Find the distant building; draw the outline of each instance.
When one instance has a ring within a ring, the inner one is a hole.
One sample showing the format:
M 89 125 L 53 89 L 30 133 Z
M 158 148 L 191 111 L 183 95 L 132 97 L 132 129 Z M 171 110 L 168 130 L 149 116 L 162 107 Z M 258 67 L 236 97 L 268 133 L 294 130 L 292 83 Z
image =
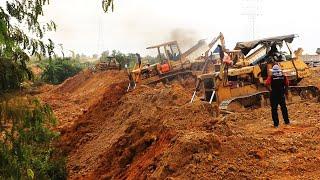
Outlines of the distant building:
M 319 56 L 320 54 L 320 48 L 317 48 L 316 52 Z

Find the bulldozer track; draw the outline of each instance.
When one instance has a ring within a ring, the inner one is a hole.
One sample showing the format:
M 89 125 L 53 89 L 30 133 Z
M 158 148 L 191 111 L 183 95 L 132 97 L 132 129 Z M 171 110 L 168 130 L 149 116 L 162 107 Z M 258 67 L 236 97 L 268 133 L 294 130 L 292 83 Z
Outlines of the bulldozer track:
M 320 92 L 319 88 L 318 88 L 315 86 L 310 85 L 308 86 L 290 86 L 289 88 L 292 93 L 292 94 L 302 96 L 310 95 L 314 97 L 318 97 L 320 96 Z
M 234 98 L 222 101 L 219 105 L 219 109 L 224 110 L 228 110 L 228 106 L 232 103 L 234 102 L 238 102 L 244 106 L 245 107 L 247 107 L 255 105 L 255 100 L 258 100 L 260 102 L 264 99 L 268 97 L 270 93 L 269 91 L 262 91 L 260 92 L 244 96 L 242 96 L 234 97 Z
M 159 78 L 160 79 L 154 80 L 152 81 L 147 83 L 147 85 L 152 85 L 162 82 L 168 82 L 174 80 L 172 79 L 176 79 L 174 78 L 178 76 L 183 76 L 188 75 L 193 76 L 193 75 L 192 71 L 188 70 L 185 71 L 175 72 L 171 74 L 167 75 L 164 76 Z
M 263 91 L 261 92 L 260 92 L 245 96 L 234 97 L 234 98 L 222 101 L 219 105 L 219 109 L 222 110 L 228 110 L 228 106 L 232 103 L 234 102 L 238 102 L 246 108 L 246 107 L 250 107 L 254 105 L 260 105 L 256 103 L 259 102 L 265 105 L 267 105 L 267 100 L 264 104 L 261 100 L 265 100 L 270 96 L 270 92 L 268 91 Z M 301 102 L 316 98 L 319 100 L 320 94 L 320 89 L 315 86 L 310 85 L 308 86 L 290 86 L 289 89 L 293 96 L 300 96 L 301 100 L 298 102 Z M 291 103 L 290 101 L 289 104 Z

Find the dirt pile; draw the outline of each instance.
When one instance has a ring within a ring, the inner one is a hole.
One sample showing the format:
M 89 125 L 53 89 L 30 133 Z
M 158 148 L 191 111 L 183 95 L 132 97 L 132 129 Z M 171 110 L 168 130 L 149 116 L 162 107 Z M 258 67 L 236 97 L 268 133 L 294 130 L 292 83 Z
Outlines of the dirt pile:
M 81 72 L 75 76 L 68 79 L 62 84 L 56 87 L 44 88 L 47 91 L 39 96 L 44 102 L 49 103 L 52 107 L 56 116 L 60 122 L 59 126 L 61 128 L 65 126 L 69 126 L 81 115 L 88 110 L 90 106 L 101 100 L 106 89 L 111 85 L 116 82 L 121 82 L 126 83 L 126 73 L 117 71 L 98 72 L 94 72 L 89 70 L 86 70 Z
M 288 126 L 281 124 L 279 129 L 273 129 L 269 107 L 232 114 L 227 116 L 216 118 L 212 107 L 198 101 L 192 104 L 189 103 L 192 93 L 192 87 L 186 89 L 180 84 L 175 84 L 168 86 L 158 85 L 154 87 L 141 86 L 129 93 L 125 92 L 127 84 L 125 75 L 110 72 L 103 88 L 96 95 L 102 96 L 94 102 L 90 102 L 91 106 L 74 118 L 75 122 L 72 126 L 65 126 L 61 131 L 61 138 L 59 146 L 68 156 L 68 170 L 70 179 L 140 179 L 149 178 L 164 179 L 169 178 L 188 179 L 192 178 L 201 179 L 253 179 L 257 178 L 288 179 L 320 179 L 320 155 L 320 122 L 319 103 L 310 101 L 289 105 L 289 113 L 292 124 Z M 94 78 L 103 77 L 99 75 L 89 77 L 83 85 L 73 85 L 65 89 L 62 86 L 51 92 L 53 96 L 62 92 L 82 102 L 87 96 L 76 88 L 70 91 L 73 86 L 83 87 Z M 314 75 L 313 79 L 305 80 L 316 84 L 320 82 L 318 77 Z M 58 106 L 57 112 L 63 111 Z M 70 83 L 79 83 L 71 81 Z
M 313 85 L 319 88 L 320 90 L 320 67 L 316 67 L 311 69 L 312 73 L 311 77 L 303 79 L 301 83 L 299 84 L 304 85 Z
M 278 130 L 272 127 L 269 108 L 259 109 L 242 113 L 237 113 L 221 118 L 215 118 L 211 108 L 199 102 L 192 105 L 188 103 L 190 95 L 180 85 L 174 85 L 170 87 L 142 88 L 128 94 L 123 94 L 119 100 L 107 98 L 96 105 L 93 111 L 89 110 L 81 119 L 78 127 L 70 132 L 83 132 L 86 134 L 71 134 L 72 139 L 64 139 L 63 142 L 72 142 L 68 145 L 69 157 L 69 174 L 71 178 L 95 179 L 124 178 L 132 179 L 143 178 L 157 178 L 164 179 L 168 177 L 189 178 L 209 178 L 216 177 L 229 179 L 248 178 L 284 178 L 288 177 L 295 178 L 319 178 L 320 170 L 317 168 L 320 164 L 319 152 L 320 124 L 319 104 L 315 102 L 306 102 L 288 106 L 292 121 L 292 126 L 282 126 Z M 67 136 L 69 132 L 64 132 L 63 138 Z M 82 122 L 94 122 L 89 125 Z
M 187 129 L 191 129 L 199 126 L 199 123 L 212 119 L 213 112 L 200 103 L 194 106 L 188 103 L 190 99 L 190 92 L 186 92 L 180 85 L 174 85 L 170 87 L 159 86 L 154 88 L 145 87 L 139 88 L 129 94 L 124 94 L 125 85 L 117 84 L 114 88 L 110 88 L 105 94 L 104 99 L 89 109 L 87 113 L 80 117 L 75 126 L 71 129 L 62 132 L 62 147 L 70 154 L 69 161 L 70 177 L 76 177 L 83 174 L 86 177 L 100 177 L 104 176 L 117 177 L 131 177 L 129 174 L 140 176 L 142 163 L 138 158 L 145 159 L 147 162 L 144 168 L 148 168 L 154 157 L 158 153 L 162 153 L 170 144 L 171 139 L 175 137 L 178 132 Z M 128 168 L 133 161 L 138 165 L 131 165 L 126 175 L 123 170 Z M 117 89 L 116 94 L 112 93 Z M 121 99 L 118 98 L 122 95 Z

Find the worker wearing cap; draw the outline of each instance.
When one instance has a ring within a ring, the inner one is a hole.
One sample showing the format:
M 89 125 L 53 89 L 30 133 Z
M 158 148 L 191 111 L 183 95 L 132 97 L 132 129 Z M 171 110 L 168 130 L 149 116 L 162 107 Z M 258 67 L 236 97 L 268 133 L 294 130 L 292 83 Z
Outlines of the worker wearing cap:
M 272 117 L 274 123 L 274 127 L 278 128 L 279 124 L 279 121 L 277 109 L 278 109 L 278 105 L 280 105 L 285 124 L 290 124 L 287 107 L 286 106 L 285 97 L 288 93 L 288 89 L 289 83 L 288 79 L 284 76 L 282 71 L 279 65 L 275 64 L 272 68 L 272 76 L 269 76 L 266 81 L 266 85 L 270 92 L 270 101 L 271 105 Z

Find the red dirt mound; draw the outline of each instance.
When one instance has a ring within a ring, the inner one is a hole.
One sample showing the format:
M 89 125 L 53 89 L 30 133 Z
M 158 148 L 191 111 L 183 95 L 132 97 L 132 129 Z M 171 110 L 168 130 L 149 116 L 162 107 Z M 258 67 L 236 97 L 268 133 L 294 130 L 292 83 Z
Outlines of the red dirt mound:
M 68 152 L 75 150 L 80 146 L 90 140 L 93 136 L 97 128 L 101 128 L 101 126 L 104 122 L 105 118 L 109 116 L 113 116 L 114 112 L 118 109 L 116 109 L 119 102 L 118 102 L 121 97 L 126 93 L 126 89 L 127 83 L 126 81 L 117 83 L 111 85 L 106 89 L 102 99 L 88 109 L 88 114 L 87 112 L 82 115 L 71 128 L 67 127 L 61 130 L 61 133 L 66 135 L 62 137 L 61 142 L 63 142 L 64 150 Z
M 185 91 L 180 85 L 174 85 L 170 87 L 159 86 L 155 88 L 143 87 L 125 95 L 121 99 L 117 101 L 126 88 L 125 84 L 118 85 L 119 89 L 115 91 L 116 88 L 110 88 L 111 91 L 105 91 L 104 99 L 89 109 L 87 113 L 83 115 L 71 129 L 62 132 L 62 142 L 61 146 L 69 155 L 69 161 L 70 177 L 104 177 L 116 175 L 116 177 L 128 177 L 132 175 L 141 175 L 140 172 L 141 167 L 147 168 L 152 162 L 150 158 L 154 158 L 157 153 L 160 155 L 170 144 L 171 139 L 175 137 L 179 129 L 183 129 L 197 127 L 198 123 L 212 119 L 212 111 L 208 111 L 207 108 L 200 103 L 195 106 L 188 104 L 190 97 L 190 93 Z M 145 166 L 140 163 L 135 166 L 131 166 L 127 175 L 123 170 L 130 164 L 138 158 L 144 159 L 147 161 Z M 105 174 L 104 171 L 109 171 L 111 174 Z M 114 91 L 118 96 L 114 96 Z M 112 162 L 114 166 L 108 164 Z M 118 98 L 110 98 L 110 96 Z M 193 115 L 198 114 L 198 116 Z
M 169 177 L 184 179 L 191 178 L 200 178 L 211 179 L 217 177 L 226 179 L 253 178 L 304 178 L 308 177 L 319 178 L 320 171 L 316 168 L 320 165 L 318 156 L 320 144 L 319 121 L 320 115 L 318 111 L 320 104 L 313 102 L 306 102 L 288 106 L 292 121 L 292 125 L 273 129 L 270 116 L 269 107 L 246 112 L 229 115 L 223 118 L 216 119 L 211 108 L 200 102 L 193 104 L 188 104 L 190 95 L 179 84 L 174 86 L 151 88 L 145 87 L 124 95 L 116 103 L 110 98 L 111 103 L 106 99 L 96 105 L 80 118 L 79 125 L 85 129 L 84 133 L 71 135 L 72 139 L 63 139 L 63 142 L 70 142 L 68 167 L 70 179 L 133 179 L 156 178 L 165 179 Z M 83 126 L 83 122 L 95 122 L 92 124 Z M 67 137 L 70 132 L 65 132 L 61 137 Z M 306 112 L 295 111 L 295 109 L 302 109 Z M 294 164 L 298 169 L 292 168 Z
M 81 72 L 75 76 L 68 79 L 62 84 L 51 90 L 40 95 L 40 98 L 45 102 L 51 105 L 60 123 L 59 126 L 61 128 L 65 126 L 69 126 L 81 115 L 88 110 L 89 107 L 97 102 L 102 99 L 105 92 L 107 88 L 114 83 L 122 81 L 126 81 L 127 77 L 125 72 L 114 71 L 100 72 L 93 72 L 89 70 L 86 70 Z
M 65 126 L 61 131 L 61 139 L 58 145 L 68 156 L 68 171 L 70 179 L 165 179 L 169 178 L 188 179 L 320 179 L 320 160 L 319 156 L 320 150 L 320 104 L 314 101 L 304 102 L 288 105 L 292 125 L 287 126 L 281 124 L 277 130 L 272 127 L 271 115 L 269 107 L 253 110 L 248 109 L 241 113 L 235 113 L 222 117 L 216 118 L 212 106 L 198 101 L 192 104 L 189 103 L 192 93 L 191 89 L 186 89 L 179 84 L 164 86 L 159 84 L 155 87 L 142 86 L 129 93 L 125 92 L 127 84 L 125 74 L 107 74 L 115 77 L 111 77 L 107 87 L 97 93 L 103 92 L 100 99 L 91 104 L 90 108 L 78 117 L 72 126 Z M 320 82 L 317 77 L 305 80 L 316 84 Z M 77 96 L 81 102 L 85 96 Z M 73 92 L 81 93 L 74 87 Z

